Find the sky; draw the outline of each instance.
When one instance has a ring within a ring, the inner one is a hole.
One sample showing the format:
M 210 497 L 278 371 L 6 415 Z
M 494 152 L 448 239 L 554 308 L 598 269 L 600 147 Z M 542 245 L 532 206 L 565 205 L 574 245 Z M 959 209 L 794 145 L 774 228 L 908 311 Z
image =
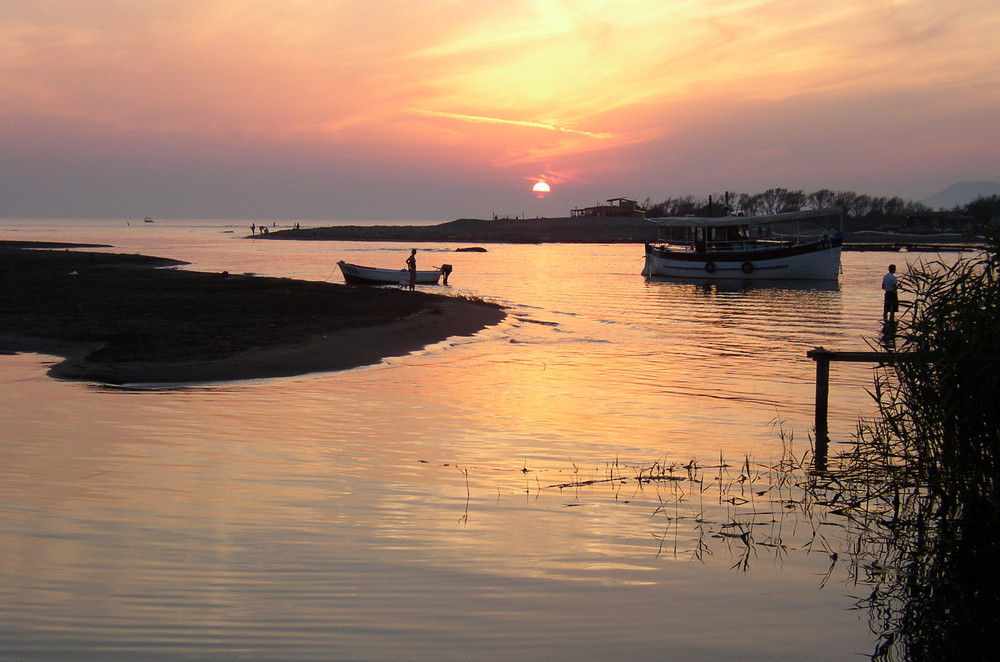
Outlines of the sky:
M 785 188 L 811 191 L 826 188 L 918 201 L 960 181 L 1000 180 L 1000 2 L 992 0 L 292 0 L 5 0 L 0 6 L 0 217 L 448 220 L 465 217 L 556 216 L 618 196 L 644 200 Z M 531 189 L 540 180 L 552 189 L 541 197 Z

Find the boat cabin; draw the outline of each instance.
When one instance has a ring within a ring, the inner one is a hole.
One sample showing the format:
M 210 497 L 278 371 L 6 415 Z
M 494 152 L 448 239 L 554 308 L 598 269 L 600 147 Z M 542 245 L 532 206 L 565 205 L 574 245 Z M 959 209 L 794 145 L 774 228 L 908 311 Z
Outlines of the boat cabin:
M 658 224 L 658 242 L 691 249 L 700 253 L 717 251 L 724 252 L 748 250 L 751 246 L 760 248 L 762 244 L 780 244 L 793 245 L 802 240 L 809 240 L 811 235 L 824 235 L 831 232 L 824 226 L 824 222 L 839 217 L 841 211 L 837 208 L 793 213 L 751 217 L 743 216 L 703 217 L 674 217 L 649 219 Z M 800 223 L 807 220 L 821 224 L 813 228 L 803 228 Z
M 695 218 L 658 219 L 658 241 L 677 246 L 688 246 L 699 252 L 741 250 L 746 243 L 751 242 L 758 243 L 769 238 L 770 233 L 768 226 L 751 225 L 746 217 Z

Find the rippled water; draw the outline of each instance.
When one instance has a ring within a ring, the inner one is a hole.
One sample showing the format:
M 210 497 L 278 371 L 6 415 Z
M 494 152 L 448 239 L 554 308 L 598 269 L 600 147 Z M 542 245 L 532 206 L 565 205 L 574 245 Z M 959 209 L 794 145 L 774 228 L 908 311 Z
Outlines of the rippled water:
M 472 338 L 456 339 L 364 369 L 290 379 L 158 389 L 114 389 L 50 380 L 43 374 L 52 357 L 0 356 L 0 659 L 756 659 L 838 659 L 872 652 L 865 616 L 849 609 L 862 591 L 823 549 L 847 535 L 841 524 L 818 524 L 762 501 L 754 514 L 757 539 L 780 542 L 755 548 L 751 558 L 727 531 L 737 504 L 724 501 L 721 487 L 745 460 L 767 466 L 783 454 L 777 421 L 799 456 L 809 448 L 815 368 L 804 352 L 816 346 L 858 349 L 879 330 L 881 275 L 889 258 L 903 266 L 910 256 L 846 252 L 840 287 L 717 288 L 713 285 L 649 281 L 641 277 L 641 247 L 613 245 L 487 245 L 488 253 L 454 253 L 450 245 L 418 246 L 420 265 L 454 264 L 450 290 L 500 301 L 511 308 L 507 321 Z M 140 224 L 0 221 L 0 238 L 110 242 L 118 250 L 186 259 L 196 268 L 340 281 L 336 260 L 398 267 L 408 245 L 241 240 L 248 228 L 215 223 Z M 846 441 L 859 414 L 870 413 L 867 366 L 833 367 L 831 436 Z M 706 466 L 704 488 L 678 495 L 689 483 L 604 482 L 610 474 L 631 478 L 653 462 L 687 464 Z

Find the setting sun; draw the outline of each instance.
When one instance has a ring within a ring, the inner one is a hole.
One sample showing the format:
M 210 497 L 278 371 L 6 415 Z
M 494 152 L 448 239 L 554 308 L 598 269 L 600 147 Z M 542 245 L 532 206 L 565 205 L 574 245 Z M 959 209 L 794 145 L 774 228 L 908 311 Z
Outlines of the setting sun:
M 538 181 L 532 188 L 533 192 L 537 194 L 539 198 L 542 197 L 551 191 L 550 185 L 543 181 Z

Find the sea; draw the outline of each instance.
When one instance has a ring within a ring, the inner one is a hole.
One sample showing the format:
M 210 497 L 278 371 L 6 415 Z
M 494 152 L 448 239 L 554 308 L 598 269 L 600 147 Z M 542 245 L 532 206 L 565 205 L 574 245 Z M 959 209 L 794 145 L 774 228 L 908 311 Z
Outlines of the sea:
M 847 520 L 803 505 L 782 472 L 810 473 L 817 368 L 806 352 L 816 347 L 863 351 L 880 341 L 882 276 L 889 262 L 906 267 L 932 254 L 844 252 L 840 283 L 719 284 L 644 279 L 641 244 L 481 244 L 486 252 L 456 252 L 457 244 L 415 244 L 419 267 L 453 264 L 450 286 L 421 289 L 497 301 L 509 310 L 502 324 L 355 370 L 229 383 L 108 386 L 47 378 L 55 357 L 34 354 L 0 355 L 0 660 L 841 660 L 872 655 L 876 640 L 859 600 L 871 592 L 849 554 L 855 533 Z M 397 243 L 249 240 L 251 221 L 0 220 L 0 239 L 100 243 L 115 251 L 181 259 L 191 268 L 343 283 L 336 261 L 401 268 L 411 246 Z M 850 444 L 859 418 L 874 416 L 872 365 L 837 363 L 831 368 L 830 417 L 831 456 Z

